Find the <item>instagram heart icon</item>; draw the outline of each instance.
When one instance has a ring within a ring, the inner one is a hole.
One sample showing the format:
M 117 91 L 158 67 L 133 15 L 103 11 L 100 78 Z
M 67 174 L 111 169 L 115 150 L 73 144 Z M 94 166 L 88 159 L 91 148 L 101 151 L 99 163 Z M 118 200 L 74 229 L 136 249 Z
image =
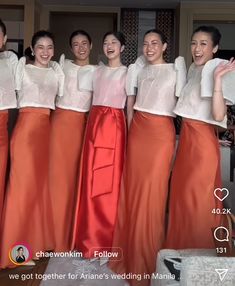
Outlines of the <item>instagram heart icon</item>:
M 216 198 L 217 198 L 221 201 L 223 201 L 229 194 L 229 193 L 228 189 L 224 188 L 217 188 L 214 190 L 214 194 Z

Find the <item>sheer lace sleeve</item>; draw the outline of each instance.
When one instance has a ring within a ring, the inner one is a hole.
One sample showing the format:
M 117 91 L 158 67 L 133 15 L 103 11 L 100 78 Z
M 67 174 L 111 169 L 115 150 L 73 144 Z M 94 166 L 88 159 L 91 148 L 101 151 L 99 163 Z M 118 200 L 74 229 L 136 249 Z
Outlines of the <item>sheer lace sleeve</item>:
M 176 72 L 176 89 L 175 94 L 178 98 L 180 95 L 182 90 L 186 83 L 186 77 L 187 73 L 186 66 L 184 58 L 180 56 L 175 59 L 175 63 L 174 65 Z
M 138 80 L 138 76 L 143 67 L 145 66 L 146 62 L 146 61 L 143 55 L 140 55 L 142 56 L 138 57 L 135 63 L 129 65 L 126 80 L 126 89 L 127 95 L 135 95 L 137 94 Z
M 16 67 L 15 78 L 16 90 L 21 90 L 23 78 L 24 77 L 24 73 L 26 61 L 26 59 L 27 58 L 23 57 L 18 61 L 18 63 Z
M 58 79 L 58 94 L 56 95 L 61 96 L 63 96 L 64 86 L 64 77 L 65 79 L 64 73 L 61 67 L 58 63 L 54 61 L 50 61 L 50 66 L 52 67 L 56 74 Z

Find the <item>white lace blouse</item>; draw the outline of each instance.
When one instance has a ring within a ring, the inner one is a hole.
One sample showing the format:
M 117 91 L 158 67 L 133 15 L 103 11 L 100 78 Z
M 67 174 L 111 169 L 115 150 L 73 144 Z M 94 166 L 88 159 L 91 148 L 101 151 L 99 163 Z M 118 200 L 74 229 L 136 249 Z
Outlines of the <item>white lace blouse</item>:
M 16 98 L 15 87 L 15 82 L 14 78 L 17 64 L 18 62 L 18 58 L 13 52 L 7 51 L 4 52 L 0 52 L 0 110 L 3 110 L 12 108 L 16 108 L 17 104 Z
M 42 107 L 46 108 L 55 109 L 55 99 L 57 95 L 62 97 L 63 93 L 64 79 L 64 74 L 61 68 L 57 62 L 51 61 L 48 68 L 43 68 L 30 64 L 26 65 L 25 57 L 22 57 L 19 61 L 16 72 L 16 88 L 18 96 L 18 108 L 27 107 Z
M 176 96 L 176 86 L 180 84 L 182 87 L 185 82 L 186 74 L 186 68 L 181 69 L 185 76 L 181 76 L 179 82 L 179 77 L 177 77 L 177 71 L 176 64 L 165 64 L 147 65 L 143 68 L 138 77 L 138 91 L 134 108 L 136 110 L 148 112 L 153 114 L 169 116 L 175 117 L 173 110 L 176 104 L 177 97 Z M 184 60 L 180 63 L 184 65 Z
M 213 81 L 213 72 L 209 73 L 210 67 L 208 68 L 211 64 L 215 66 L 213 60 L 209 62 L 204 66 L 197 67 L 194 63 L 190 66 L 187 79 L 187 83 L 182 91 L 174 111 L 178 115 L 187 118 L 193 119 L 205 122 L 225 128 L 227 127 L 227 115 L 222 122 L 218 122 L 213 119 L 212 112 Z M 225 91 L 223 94 L 227 104 L 234 104 L 235 102 L 234 90 L 232 87 L 231 92 Z M 224 85 L 224 81 L 227 77 L 222 78 L 223 87 L 227 89 L 229 88 L 228 84 Z M 235 74 L 231 72 L 229 79 L 232 74 L 232 79 Z
M 176 58 L 175 63 L 155 64 L 156 65 L 147 64 L 142 55 L 141 57 L 137 59 L 136 63 L 130 66 L 128 72 L 128 80 L 129 82 L 128 87 L 131 91 L 132 94 L 135 94 L 135 87 L 137 90 L 137 94 L 134 109 L 137 110 L 159 115 L 171 116 L 173 117 L 176 115 L 173 111 L 177 100 L 177 96 L 181 91 L 186 81 L 186 68 L 184 58 L 180 57 Z
M 127 67 L 123 66 L 118 67 L 114 68 L 102 65 L 96 69 L 94 73 L 93 82 L 93 98 L 92 105 L 104 106 L 108 106 L 110 107 L 123 109 L 124 108 L 127 96 L 126 91 L 126 81 Z
M 92 86 L 93 74 L 96 68 L 95 66 L 89 65 L 83 66 L 79 66 L 75 64 L 70 60 L 64 59 L 63 54 L 60 60 L 60 64 L 64 72 L 65 76 L 65 80 L 63 93 L 63 97 L 57 97 L 56 106 L 63 109 L 74 110 L 74 111 L 85 112 L 89 111 L 91 103 L 92 97 Z

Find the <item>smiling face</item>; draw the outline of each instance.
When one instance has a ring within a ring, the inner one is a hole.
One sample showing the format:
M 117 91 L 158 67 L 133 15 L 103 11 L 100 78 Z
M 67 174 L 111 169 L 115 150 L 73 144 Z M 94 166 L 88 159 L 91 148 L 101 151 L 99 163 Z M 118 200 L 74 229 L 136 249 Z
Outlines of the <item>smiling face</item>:
M 87 62 L 89 61 L 89 57 L 92 46 L 89 41 L 87 37 L 84 35 L 77 35 L 73 37 L 71 43 L 71 48 L 73 53 L 75 57 L 75 62 L 80 63 Z
M 125 47 L 120 45 L 122 44 L 120 42 L 114 35 L 110 34 L 105 37 L 103 44 L 103 50 L 105 55 L 108 59 L 109 60 L 120 60 L 120 55 L 124 48 Z
M 36 45 L 32 48 L 34 53 L 35 57 L 34 65 L 40 67 L 44 67 L 42 68 L 48 67 L 49 61 L 50 61 L 54 54 L 54 44 L 51 38 L 47 37 L 40 37 L 35 44 Z
M 143 45 L 143 53 L 147 61 L 151 64 L 160 64 L 165 62 L 163 58 L 164 51 L 166 50 L 167 46 L 167 44 L 162 42 L 160 35 L 156 33 L 152 32 L 145 35 Z
M 214 53 L 216 53 L 218 49 L 218 45 L 214 46 L 210 33 L 203 32 L 199 31 L 194 34 L 191 41 L 191 51 L 193 59 L 194 62 L 196 66 L 200 66 L 205 64 L 205 63 L 213 58 Z

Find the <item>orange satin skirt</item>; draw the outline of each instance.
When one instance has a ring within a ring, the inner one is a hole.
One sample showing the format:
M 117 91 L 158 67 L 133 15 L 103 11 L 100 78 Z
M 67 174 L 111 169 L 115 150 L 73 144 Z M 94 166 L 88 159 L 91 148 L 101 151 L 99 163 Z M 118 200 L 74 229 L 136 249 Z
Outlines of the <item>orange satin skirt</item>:
M 52 233 L 53 229 L 53 223 L 51 209 L 51 203 L 48 188 L 49 138 L 49 110 L 44 108 L 24 108 L 20 110 L 18 119 L 12 135 L 10 150 L 11 152 L 11 160 L 10 173 L 3 213 L 1 235 L 0 268 L 13 267 L 13 263 L 9 260 L 8 253 L 12 246 L 16 243 L 28 244 L 31 249 L 33 258 L 37 251 L 44 250 L 53 249 L 54 242 Z
M 214 195 L 214 188 L 221 187 L 220 166 L 220 155 L 219 146 L 214 127 L 209 124 L 194 120 L 184 119 L 183 121 L 177 153 L 172 175 L 169 211 L 169 223 L 166 243 L 165 247 L 175 249 L 198 248 L 215 248 L 212 229 L 220 225 L 221 215 L 212 214 L 213 208 L 221 208 L 221 203 Z
M 56 247 L 55 251 L 67 251 L 72 249 L 72 229 L 75 213 L 75 206 L 77 195 L 77 191 L 78 173 L 86 121 L 86 113 L 62 109 L 59 108 L 52 112 L 51 123 L 49 171 L 49 189 L 53 203 L 52 206 L 54 223 L 54 227 Z
M 83 256 L 87 258 L 94 257 L 94 251 L 110 250 L 112 245 L 114 227 L 116 219 L 116 215 L 119 195 L 121 175 L 122 175 L 125 149 L 126 125 L 125 118 L 123 110 L 109 107 L 93 106 L 90 113 L 87 125 L 83 153 L 82 157 L 81 172 L 79 187 L 80 197 L 78 203 L 78 208 L 74 233 L 75 248 L 83 252 Z
M 0 220 L 1 222 L 1 217 L 3 206 L 4 196 L 5 184 L 6 176 L 6 172 L 8 156 L 8 132 L 7 128 L 8 118 L 8 111 L 7 111 L 3 110 L 5 111 L 0 111 Z
M 163 247 L 165 236 L 165 220 L 166 204 L 168 193 L 168 184 L 174 151 L 175 141 L 175 131 L 172 117 L 162 116 L 137 111 L 134 115 L 129 133 L 128 140 L 127 156 L 125 166 L 124 187 L 121 193 L 118 215 L 118 219 L 115 231 L 113 247 L 115 253 L 119 247 L 122 252 L 118 260 L 109 262 L 111 269 L 118 273 L 131 273 L 141 276 L 141 280 L 133 279 L 127 281 L 132 285 L 139 285 L 143 286 L 151 284 L 149 279 L 144 278 L 144 274 L 150 274 L 155 272 L 157 252 Z

